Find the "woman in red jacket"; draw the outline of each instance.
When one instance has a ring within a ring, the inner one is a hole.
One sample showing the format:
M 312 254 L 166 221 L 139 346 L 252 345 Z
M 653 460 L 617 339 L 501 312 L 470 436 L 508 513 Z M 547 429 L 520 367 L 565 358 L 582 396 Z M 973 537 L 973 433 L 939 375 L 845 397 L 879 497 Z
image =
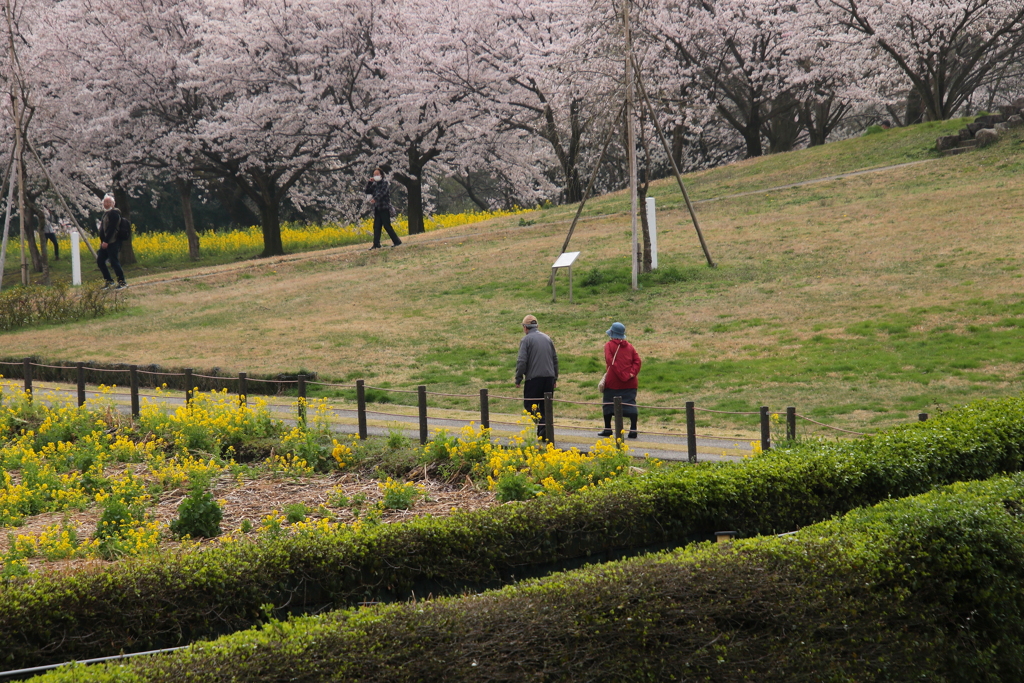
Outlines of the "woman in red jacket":
M 638 437 L 637 426 L 638 412 L 636 401 L 638 383 L 637 378 L 642 362 L 633 345 L 625 340 L 625 326 L 619 322 L 614 322 L 606 332 L 610 339 L 605 345 L 604 352 L 606 365 L 605 386 L 603 394 L 603 413 L 605 429 L 598 434 L 603 437 L 612 436 L 611 422 L 614 412 L 614 397 L 621 397 L 623 415 L 629 417 L 631 426 L 627 437 L 633 439 Z

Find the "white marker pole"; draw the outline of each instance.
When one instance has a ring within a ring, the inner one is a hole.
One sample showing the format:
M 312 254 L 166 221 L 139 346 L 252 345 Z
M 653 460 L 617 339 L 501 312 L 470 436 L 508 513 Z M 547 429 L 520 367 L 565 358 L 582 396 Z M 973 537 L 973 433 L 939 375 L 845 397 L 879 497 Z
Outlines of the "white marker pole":
M 82 282 L 81 273 L 80 250 L 80 237 L 77 230 L 71 232 L 71 252 L 72 274 L 72 282 L 73 286 L 81 286 Z
M 651 246 L 651 266 L 652 270 L 658 269 L 658 261 L 657 233 L 656 224 L 655 198 L 649 196 L 646 200 L 646 207 Z

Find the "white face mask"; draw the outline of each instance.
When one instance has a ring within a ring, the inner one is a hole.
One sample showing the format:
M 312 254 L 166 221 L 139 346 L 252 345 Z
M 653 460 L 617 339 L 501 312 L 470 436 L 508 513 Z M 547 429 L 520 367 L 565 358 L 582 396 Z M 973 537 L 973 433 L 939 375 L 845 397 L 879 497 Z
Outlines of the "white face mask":
M 373 177 L 374 181 L 378 181 L 378 182 L 382 180 L 382 177 L 379 175 L 374 175 Z

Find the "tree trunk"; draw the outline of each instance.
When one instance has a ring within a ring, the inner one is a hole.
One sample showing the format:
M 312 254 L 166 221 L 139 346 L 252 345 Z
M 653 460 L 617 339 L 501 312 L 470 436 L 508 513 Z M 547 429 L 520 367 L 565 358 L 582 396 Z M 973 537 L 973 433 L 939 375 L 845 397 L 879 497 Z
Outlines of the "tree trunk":
M 796 113 L 797 103 L 790 93 L 784 93 L 773 104 L 774 111 L 768 124 L 767 133 L 769 140 L 769 153 L 773 154 L 783 152 L 791 151 L 794 147 L 800 131 L 800 127 Z
M 912 88 L 908 93 L 906 103 L 906 109 L 904 125 L 908 126 L 922 122 L 924 115 L 924 106 L 922 96 L 916 88 Z
M 46 285 L 50 285 L 50 269 L 48 261 L 47 244 L 45 236 L 45 217 L 41 208 L 37 205 L 33 204 L 33 208 L 39 241 L 41 247 L 39 257 L 40 257 L 42 277 L 42 284 Z
M 199 237 L 195 229 L 194 218 L 192 210 L 191 195 L 193 184 L 191 180 L 181 179 L 176 179 L 175 184 L 178 190 L 180 198 L 189 250 L 189 256 L 191 260 L 196 261 L 200 259 L 200 248 Z
M 438 156 L 439 150 L 432 148 L 426 152 L 421 152 L 417 143 L 412 142 L 407 150 L 408 167 L 406 173 L 395 172 L 392 177 L 406 188 L 407 200 L 408 235 L 424 233 L 423 198 L 422 184 L 423 180 L 423 170 L 428 163 Z
M 32 271 L 36 273 L 43 273 L 43 266 L 39 251 L 35 237 L 35 232 L 33 224 L 34 212 L 34 206 L 29 201 L 27 192 L 25 188 L 25 183 L 22 183 L 20 190 L 21 194 L 21 202 L 22 210 L 19 214 L 19 221 L 24 221 L 24 231 L 30 256 L 32 261 Z M 27 170 L 24 164 L 24 158 L 21 159 L 22 173 L 21 178 L 27 178 Z
M 132 236 L 131 231 L 127 240 L 122 241 L 119 254 L 119 259 L 122 266 L 127 265 L 133 265 L 137 263 L 137 259 L 133 249 Z M 121 214 L 121 216 L 131 222 L 131 214 L 128 193 L 121 189 L 115 189 L 112 193 L 115 199 L 115 204 Z
M 278 256 L 284 254 L 280 225 L 279 208 L 278 203 L 265 195 L 260 205 L 261 225 L 264 243 L 264 249 L 260 257 Z

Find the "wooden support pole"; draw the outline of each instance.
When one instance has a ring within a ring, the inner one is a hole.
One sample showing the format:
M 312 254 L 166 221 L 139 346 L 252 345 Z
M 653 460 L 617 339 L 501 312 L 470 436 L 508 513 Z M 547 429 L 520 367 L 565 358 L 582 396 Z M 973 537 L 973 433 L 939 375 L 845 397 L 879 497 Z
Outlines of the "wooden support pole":
M 368 434 L 367 429 L 366 403 L 365 396 L 365 381 L 361 379 L 356 381 L 357 418 L 358 439 L 363 440 L 367 439 Z
M 553 396 L 552 392 L 545 392 L 544 397 L 544 427 L 545 425 L 544 439 L 549 443 L 554 444 L 555 440 L 554 429 L 553 404 Z
M 760 416 L 760 430 L 761 434 L 760 443 L 762 452 L 767 452 L 770 448 L 770 426 L 769 407 L 765 406 L 761 406 L 759 410 Z
M 297 401 L 298 411 L 298 419 L 304 426 L 307 418 L 306 401 L 306 374 L 300 374 L 297 376 L 298 382 L 298 397 Z
M 623 419 L 622 402 L 621 396 L 615 396 L 613 399 L 614 431 L 614 436 L 617 441 L 624 438 L 623 430 L 624 431 Z
M 190 368 L 185 368 L 183 372 L 185 377 L 185 398 L 186 406 L 191 404 L 193 397 L 193 391 L 195 387 L 193 385 L 193 376 L 192 378 L 193 370 Z
M 697 444 L 695 426 L 695 403 L 689 400 L 685 405 L 687 432 L 687 439 L 688 461 L 691 463 L 697 463 Z
M 488 389 L 482 388 L 480 391 L 480 402 L 481 424 L 482 428 L 490 428 L 489 413 L 489 398 Z
M 140 414 L 139 387 L 138 365 L 129 365 L 130 381 L 131 413 L 133 418 L 138 418 Z
M 77 386 L 77 398 L 78 406 L 80 407 L 84 405 L 86 401 L 85 378 L 84 363 L 80 362 L 76 362 Z
M 787 419 L 787 440 L 791 441 L 795 441 L 797 437 L 796 426 L 796 411 L 795 407 L 787 407 L 786 411 Z
M 419 420 L 419 437 L 421 445 L 427 443 L 428 439 L 427 397 L 426 385 L 418 385 L 417 389 Z
M 239 405 L 243 407 L 247 405 L 247 373 L 241 371 L 238 376 L 238 387 Z

